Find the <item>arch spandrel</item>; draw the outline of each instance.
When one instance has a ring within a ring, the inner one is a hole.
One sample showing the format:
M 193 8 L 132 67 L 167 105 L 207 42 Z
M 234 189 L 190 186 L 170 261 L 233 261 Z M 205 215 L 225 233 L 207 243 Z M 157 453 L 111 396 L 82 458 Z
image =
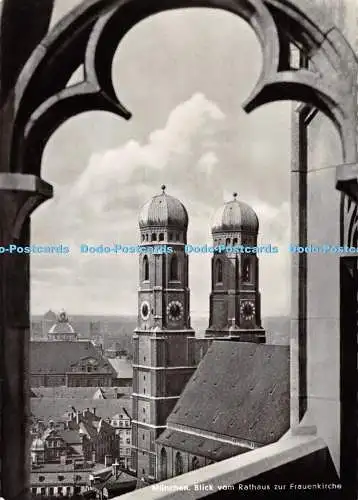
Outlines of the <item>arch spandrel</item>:
M 11 132 L 12 142 L 8 171 L 40 175 L 42 154 L 47 141 L 55 130 L 69 118 L 84 111 L 103 110 L 112 112 L 128 120 L 131 114 L 119 100 L 114 90 L 111 77 L 111 70 L 114 54 L 123 37 L 137 23 L 154 14 L 179 8 L 202 7 L 225 10 L 241 17 L 254 29 L 262 48 L 263 56 L 263 67 L 258 83 L 243 106 L 246 111 L 250 112 L 263 104 L 280 100 L 297 100 L 318 108 L 333 121 L 340 134 L 346 163 L 357 163 L 356 124 L 356 58 L 351 48 L 339 31 L 329 22 L 324 23 L 307 2 L 288 0 L 84 0 L 80 5 L 66 16 L 44 39 L 31 56 L 20 76 L 16 89 L 15 114 Z M 289 60 L 290 44 L 295 45 L 315 63 L 308 69 L 291 69 Z M 83 63 L 85 68 L 85 81 L 70 87 L 65 86 L 76 68 Z

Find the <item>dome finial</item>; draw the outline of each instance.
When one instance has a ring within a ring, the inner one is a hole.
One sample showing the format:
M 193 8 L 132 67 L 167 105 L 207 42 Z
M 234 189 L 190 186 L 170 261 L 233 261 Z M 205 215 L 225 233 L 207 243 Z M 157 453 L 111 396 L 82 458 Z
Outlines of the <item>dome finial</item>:
M 162 184 L 161 187 L 163 195 L 164 194 L 165 194 L 166 185 Z
M 236 200 L 236 199 L 238 195 L 237 191 L 236 193 L 235 191 L 233 194 L 234 199 Z

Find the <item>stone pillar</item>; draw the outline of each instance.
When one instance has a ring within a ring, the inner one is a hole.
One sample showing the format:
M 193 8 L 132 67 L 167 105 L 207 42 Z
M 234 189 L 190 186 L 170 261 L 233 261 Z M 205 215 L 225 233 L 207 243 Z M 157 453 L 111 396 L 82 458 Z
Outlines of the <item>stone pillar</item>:
M 0 249 L 0 418 L 1 496 L 7 499 L 27 500 L 30 496 L 29 489 L 30 458 L 29 445 L 29 420 L 30 416 L 29 375 L 30 311 L 29 304 L 30 276 L 29 268 L 30 253 L 9 253 L 9 245 L 16 245 L 20 247 L 30 246 L 30 213 L 41 203 L 52 196 L 52 187 L 35 176 L 18 174 L 0 174 L 0 246 L 7 250 Z

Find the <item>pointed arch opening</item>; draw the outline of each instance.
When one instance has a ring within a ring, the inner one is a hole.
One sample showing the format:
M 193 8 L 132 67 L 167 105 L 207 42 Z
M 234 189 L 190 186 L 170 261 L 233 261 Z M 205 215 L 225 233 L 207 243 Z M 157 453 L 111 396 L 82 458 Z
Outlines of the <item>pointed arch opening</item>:
M 160 469 L 159 473 L 160 477 L 160 480 L 164 480 L 167 479 L 167 453 L 165 448 L 162 448 L 160 454 Z
M 191 464 L 191 470 L 195 470 L 199 468 L 199 461 L 197 457 L 195 455 L 192 459 Z
M 172 281 L 176 281 L 179 280 L 179 264 L 177 255 L 174 254 L 171 258 L 170 265 L 169 275 L 169 279 Z
M 183 474 L 184 470 L 183 464 L 183 460 L 182 456 L 180 452 L 177 452 L 175 458 L 175 476 Z
M 221 259 L 217 259 L 215 263 L 215 282 L 218 283 L 222 283 L 223 281 L 223 264 Z
M 148 257 L 146 254 L 143 259 L 143 265 L 142 263 L 143 271 L 143 279 L 144 281 L 148 281 L 149 279 L 149 262 Z

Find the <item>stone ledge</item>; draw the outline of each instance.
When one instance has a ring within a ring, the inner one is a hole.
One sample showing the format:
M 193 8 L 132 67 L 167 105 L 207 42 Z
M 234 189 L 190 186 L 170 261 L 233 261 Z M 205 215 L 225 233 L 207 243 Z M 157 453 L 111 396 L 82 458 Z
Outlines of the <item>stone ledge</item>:
M 151 486 L 139 489 L 116 498 L 112 500 L 139 500 L 143 499 L 160 500 L 174 499 L 176 500 L 189 498 L 194 499 L 205 498 L 213 492 L 202 490 L 194 490 L 194 484 L 213 485 L 215 492 L 220 485 L 234 485 L 307 456 L 315 452 L 326 449 L 326 445 L 322 438 L 316 436 L 294 435 L 289 431 L 285 436 L 275 443 L 229 459 L 196 470 L 159 483 L 162 489 L 156 489 Z M 189 486 L 190 492 L 183 490 Z M 182 487 L 182 491 L 175 490 Z
M 342 192 L 346 195 L 350 197 L 353 201 L 358 202 L 358 163 L 346 163 L 348 164 L 343 164 L 336 167 L 336 189 Z

